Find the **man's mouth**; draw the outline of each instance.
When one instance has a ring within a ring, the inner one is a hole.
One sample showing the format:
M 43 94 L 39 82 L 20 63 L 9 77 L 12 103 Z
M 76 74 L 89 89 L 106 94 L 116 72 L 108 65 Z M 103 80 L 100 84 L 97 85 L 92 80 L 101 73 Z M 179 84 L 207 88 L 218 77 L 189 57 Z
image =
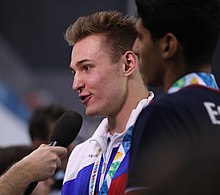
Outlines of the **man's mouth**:
M 79 96 L 80 100 L 81 100 L 82 104 L 86 105 L 91 97 L 91 94 L 87 95 L 85 95 Z

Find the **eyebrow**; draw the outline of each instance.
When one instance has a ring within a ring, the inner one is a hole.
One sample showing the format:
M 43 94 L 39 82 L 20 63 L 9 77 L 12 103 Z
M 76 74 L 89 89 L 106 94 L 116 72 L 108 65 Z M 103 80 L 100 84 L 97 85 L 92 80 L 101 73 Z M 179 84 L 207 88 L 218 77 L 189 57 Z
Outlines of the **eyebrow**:
M 76 66 L 79 66 L 83 63 L 87 61 L 89 61 L 89 59 L 83 59 L 85 60 L 81 60 L 77 62 L 76 61 Z

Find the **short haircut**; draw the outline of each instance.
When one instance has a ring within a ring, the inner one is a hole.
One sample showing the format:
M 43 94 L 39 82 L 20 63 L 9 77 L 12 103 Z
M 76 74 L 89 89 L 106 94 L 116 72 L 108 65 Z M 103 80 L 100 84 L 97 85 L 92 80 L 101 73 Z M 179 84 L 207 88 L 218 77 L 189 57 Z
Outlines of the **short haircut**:
M 136 37 L 136 33 L 134 25 L 134 21 L 132 18 L 122 14 L 122 13 L 115 11 L 101 11 L 103 12 L 98 12 L 90 15 L 78 18 L 75 23 L 69 26 L 66 32 L 65 37 L 70 46 L 74 46 L 75 43 L 85 38 L 90 35 L 103 35 L 104 39 L 104 47 L 110 52 L 112 61 L 117 62 L 120 58 L 126 51 L 131 50 Z
M 136 3 L 139 17 L 141 18 L 143 26 L 150 31 L 153 42 L 157 40 L 164 36 L 167 33 L 173 33 L 181 44 L 183 48 L 184 56 L 186 63 L 190 66 L 194 66 L 206 64 L 211 63 L 214 51 L 217 44 L 219 35 L 220 27 L 220 15 L 219 6 L 217 0 L 136 0 Z
M 54 122 L 55 123 L 59 118 L 66 110 L 61 106 L 55 104 L 51 104 L 53 105 L 44 106 L 37 108 L 33 113 L 30 119 L 29 126 L 29 133 L 32 140 L 35 138 L 39 138 L 45 141 L 49 141 L 51 130 L 49 130 L 49 124 L 50 122 Z

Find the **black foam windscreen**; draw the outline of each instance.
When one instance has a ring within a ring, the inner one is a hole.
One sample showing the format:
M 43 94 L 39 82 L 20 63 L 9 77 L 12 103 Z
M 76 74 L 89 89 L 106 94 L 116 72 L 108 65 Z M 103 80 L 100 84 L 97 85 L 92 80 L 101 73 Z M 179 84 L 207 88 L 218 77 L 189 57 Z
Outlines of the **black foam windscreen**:
M 57 145 L 61 145 L 60 146 L 66 147 L 71 144 L 71 142 L 75 139 L 79 132 L 82 124 L 82 116 L 79 114 L 73 111 L 69 111 L 67 112 L 66 112 L 60 117 L 56 123 L 56 124 L 51 136 L 51 142 L 57 142 L 56 146 Z

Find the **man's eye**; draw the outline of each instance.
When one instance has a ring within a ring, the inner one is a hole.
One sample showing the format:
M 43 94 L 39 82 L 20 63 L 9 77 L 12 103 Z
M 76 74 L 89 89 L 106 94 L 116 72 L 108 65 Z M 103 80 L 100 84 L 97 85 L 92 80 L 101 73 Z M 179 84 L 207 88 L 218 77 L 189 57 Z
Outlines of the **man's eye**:
M 90 68 L 90 66 L 88 65 L 84 65 L 83 68 L 83 70 L 88 71 Z

